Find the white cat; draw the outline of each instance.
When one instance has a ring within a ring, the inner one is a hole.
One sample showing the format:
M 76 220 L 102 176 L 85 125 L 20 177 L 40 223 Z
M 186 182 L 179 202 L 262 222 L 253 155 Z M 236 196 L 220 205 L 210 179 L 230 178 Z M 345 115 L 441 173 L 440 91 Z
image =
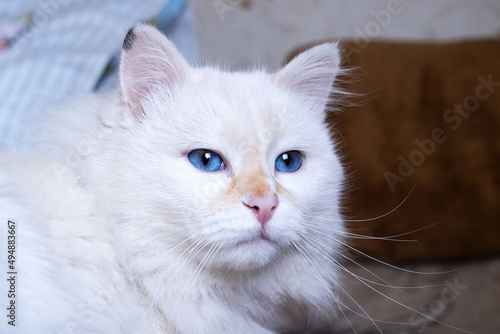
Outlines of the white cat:
M 339 287 L 338 268 L 336 264 L 344 231 L 339 205 L 343 186 L 343 170 L 325 122 L 325 111 L 334 79 L 339 70 L 339 53 L 336 44 L 323 44 L 302 53 L 276 74 L 262 72 L 226 73 L 210 68 L 192 69 L 163 35 L 152 27 L 137 24 L 125 38 L 120 70 L 120 87 L 116 92 L 82 98 L 60 109 L 42 129 L 36 153 L 13 151 L 3 154 L 0 161 L 1 269 L 8 277 L 1 282 L 1 333 L 283 333 L 300 333 L 319 328 L 329 328 L 335 320 Z M 7 240 L 14 256 L 8 263 Z M 7 291 L 13 287 L 14 297 L 7 297 Z

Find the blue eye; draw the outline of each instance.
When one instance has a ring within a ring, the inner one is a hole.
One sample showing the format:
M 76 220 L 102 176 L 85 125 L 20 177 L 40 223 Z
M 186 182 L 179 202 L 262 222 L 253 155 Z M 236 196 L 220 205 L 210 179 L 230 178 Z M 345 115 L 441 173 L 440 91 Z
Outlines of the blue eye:
M 279 155 L 275 161 L 275 170 L 282 172 L 294 172 L 298 170 L 301 166 L 302 162 L 302 156 L 300 152 L 296 151 L 289 151 Z
M 211 172 L 218 171 L 224 169 L 224 163 L 220 155 L 212 151 L 204 149 L 199 149 L 192 151 L 188 154 L 188 158 L 193 165 L 197 168 L 203 171 Z

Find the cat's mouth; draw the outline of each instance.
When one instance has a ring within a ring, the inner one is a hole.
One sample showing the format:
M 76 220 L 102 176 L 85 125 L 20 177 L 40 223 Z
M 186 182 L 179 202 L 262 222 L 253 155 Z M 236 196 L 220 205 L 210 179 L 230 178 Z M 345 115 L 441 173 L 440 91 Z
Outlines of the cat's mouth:
M 262 231 L 260 233 L 250 238 L 242 240 L 237 242 L 234 247 L 236 248 L 241 246 L 250 245 L 257 245 L 265 243 L 275 243 L 264 233 L 266 232 Z
M 228 240 L 221 250 L 225 256 L 221 256 L 222 261 L 220 264 L 225 267 L 227 266 L 232 269 L 238 271 L 247 271 L 261 268 L 268 265 L 274 259 L 279 256 L 281 248 L 278 242 L 271 236 L 262 231 L 254 231 L 254 233 L 247 233 L 239 237 L 232 240 Z

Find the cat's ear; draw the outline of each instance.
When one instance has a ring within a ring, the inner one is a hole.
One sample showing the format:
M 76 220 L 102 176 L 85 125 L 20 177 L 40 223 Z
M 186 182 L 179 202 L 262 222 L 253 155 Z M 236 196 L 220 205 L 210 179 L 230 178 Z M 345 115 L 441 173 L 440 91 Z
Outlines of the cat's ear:
M 131 28 L 124 39 L 120 65 L 120 83 L 124 102 L 129 105 L 135 117 L 139 117 L 143 114 L 142 104 L 149 93 L 159 88 L 168 90 L 185 80 L 190 67 L 172 43 L 160 32 L 156 29 L 148 25 L 143 24 L 139 24 Z
M 314 47 L 300 54 L 293 59 L 282 69 L 273 75 L 273 80 L 306 97 L 310 98 L 322 108 L 324 108 L 327 102 L 332 89 L 332 85 L 339 71 L 340 61 L 340 56 L 337 43 L 325 43 Z

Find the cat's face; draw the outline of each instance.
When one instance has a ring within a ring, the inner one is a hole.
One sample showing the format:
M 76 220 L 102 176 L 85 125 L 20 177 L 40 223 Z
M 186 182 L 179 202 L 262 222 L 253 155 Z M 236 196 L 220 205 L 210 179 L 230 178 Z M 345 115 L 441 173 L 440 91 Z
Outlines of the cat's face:
M 139 25 L 133 32 L 122 59 L 122 81 L 123 97 L 133 118 L 131 127 L 118 131 L 113 156 L 116 180 L 111 184 L 115 188 L 115 201 L 120 204 L 124 239 L 138 254 L 143 248 L 161 264 L 161 254 L 176 251 L 181 258 L 191 259 L 207 267 L 237 270 L 250 270 L 263 267 L 294 251 L 297 244 L 314 243 L 329 246 L 332 240 L 324 236 L 328 229 L 342 229 L 338 203 L 343 179 L 341 167 L 331 142 L 329 132 L 324 122 L 324 109 L 337 68 L 337 52 L 333 45 L 321 46 L 302 55 L 282 70 L 272 75 L 261 72 L 227 74 L 210 69 L 191 69 L 165 38 L 151 28 Z

